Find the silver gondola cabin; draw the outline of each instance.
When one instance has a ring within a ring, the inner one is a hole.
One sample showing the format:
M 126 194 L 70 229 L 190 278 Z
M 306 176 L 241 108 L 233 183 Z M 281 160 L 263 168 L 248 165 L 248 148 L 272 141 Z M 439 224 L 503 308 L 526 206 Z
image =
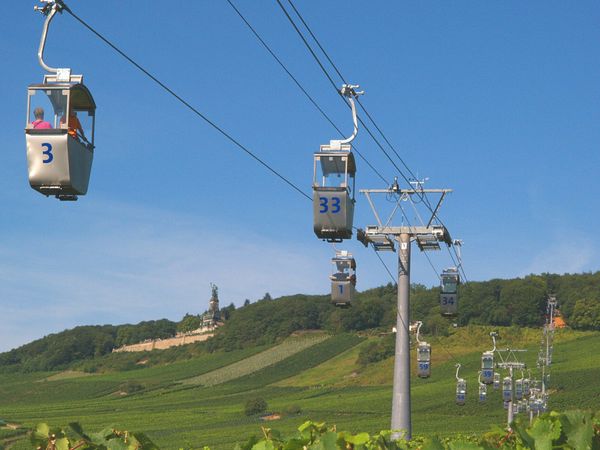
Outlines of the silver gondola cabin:
M 56 13 L 67 7 L 61 2 L 50 0 L 42 0 L 45 6 L 34 8 L 46 16 L 38 53 L 38 59 L 41 67 L 50 73 L 44 76 L 43 83 L 30 85 L 28 89 L 27 119 L 25 128 L 29 182 L 32 188 L 47 196 L 53 195 L 62 200 L 76 200 L 78 195 L 86 194 L 88 187 L 94 151 L 94 134 L 96 105 L 90 92 L 84 84 L 82 75 L 72 75 L 70 68 L 52 68 L 44 62 L 43 55 L 49 24 Z
M 334 305 L 340 307 L 347 307 L 351 306 L 355 292 L 356 278 L 355 272 L 356 268 L 356 264 L 355 260 L 347 250 L 336 251 L 336 257 L 332 258 L 332 262 L 335 272 L 330 275 L 331 285 L 331 300 Z
M 448 268 L 442 272 L 441 277 L 442 286 L 441 284 L 440 302 L 441 314 L 444 316 L 456 316 L 458 311 L 458 285 L 460 281 L 460 277 L 457 268 Z
M 32 188 L 47 196 L 53 195 L 62 200 L 72 200 L 87 193 L 94 151 L 94 136 L 95 104 L 91 93 L 81 82 L 81 76 L 70 76 L 70 82 L 49 81 L 54 78 L 46 74 L 43 84 L 31 85 L 28 89 L 28 116 L 26 128 L 26 138 L 29 181 Z

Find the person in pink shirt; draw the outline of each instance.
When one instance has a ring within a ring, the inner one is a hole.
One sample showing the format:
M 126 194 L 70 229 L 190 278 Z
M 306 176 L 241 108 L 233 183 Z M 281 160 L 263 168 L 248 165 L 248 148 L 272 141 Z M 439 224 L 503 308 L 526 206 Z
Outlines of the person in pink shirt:
M 40 107 L 36 107 L 34 111 L 35 120 L 32 123 L 33 128 L 36 129 L 51 129 L 52 127 L 50 123 L 46 121 L 44 121 L 44 109 Z

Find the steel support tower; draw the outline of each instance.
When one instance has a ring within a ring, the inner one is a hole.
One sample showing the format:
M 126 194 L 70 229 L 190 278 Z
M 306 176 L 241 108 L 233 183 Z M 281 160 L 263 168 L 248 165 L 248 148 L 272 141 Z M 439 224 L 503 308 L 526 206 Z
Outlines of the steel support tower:
M 419 184 L 413 189 L 400 189 L 396 181 L 393 186 L 387 189 L 367 189 L 359 191 L 366 196 L 377 221 L 377 225 L 369 226 L 357 233 L 357 238 L 366 246 L 370 243 L 376 251 L 395 251 L 395 243 L 398 243 L 398 268 L 397 317 L 391 426 L 393 439 L 403 438 L 410 441 L 412 434 L 410 376 L 410 335 L 409 331 L 410 313 L 410 276 L 411 244 L 414 240 L 421 251 L 439 250 L 441 242 L 452 245 L 452 240 L 446 228 L 442 225 L 433 225 L 437 218 L 437 213 L 446 194 L 452 191 L 448 189 L 423 189 Z M 414 207 L 413 196 L 418 194 L 423 202 L 425 194 L 441 194 L 435 209 L 430 208 L 431 216 L 426 224 L 420 219 L 420 225 L 391 226 L 391 222 L 398 210 L 402 210 L 403 221 L 409 222 L 400 202 L 408 202 Z M 385 194 L 389 198 L 396 197 L 395 207 L 385 223 L 381 220 L 372 197 L 375 194 Z

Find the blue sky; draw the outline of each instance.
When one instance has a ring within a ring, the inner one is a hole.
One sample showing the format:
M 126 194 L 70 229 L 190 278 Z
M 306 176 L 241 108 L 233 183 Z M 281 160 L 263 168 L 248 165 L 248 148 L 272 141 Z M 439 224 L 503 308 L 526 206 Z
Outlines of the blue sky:
M 128 323 L 165 317 L 174 320 L 207 308 L 211 281 L 219 285 L 222 303 L 297 293 L 328 293 L 332 247 L 313 236 L 311 204 L 191 113 L 67 14 L 57 16 L 51 27 L 45 55 L 46 63 L 82 73 L 97 102 L 96 151 L 89 194 L 75 203 L 61 203 L 31 190 L 27 181 L 24 132 L 27 84 L 40 83 L 43 75 L 36 58 L 43 17 L 33 11 L 34 2 L 13 2 L 3 13 L 0 50 L 4 70 L 0 114 L 4 161 L 0 168 L 3 205 L 0 226 L 0 352 L 47 334 L 82 324 Z M 296 5 L 347 79 L 367 90 L 363 102 L 412 171 L 420 177 L 430 177 L 426 187 L 455 189 L 445 201 L 440 215 L 454 237 L 463 239 L 464 267 L 469 280 L 516 277 L 532 273 L 598 271 L 600 256 L 594 226 L 598 223 L 600 84 L 600 2 L 529 1 L 479 2 L 474 1 L 320 2 L 298 0 Z M 313 152 L 337 135 L 251 34 L 226 1 L 172 2 L 168 5 L 108 0 L 100 4 L 71 0 L 73 11 L 294 183 L 310 194 Z M 235 0 L 236 5 L 339 127 L 350 131 L 350 115 L 274 1 Z M 356 254 L 359 291 L 386 283 L 391 279 L 375 255 L 354 240 L 339 246 Z M 387 180 L 399 175 L 363 129 L 354 143 Z M 439 281 L 426 259 L 414 250 L 411 281 L 433 286 Z M 361 189 L 386 187 L 359 158 L 356 186 Z M 355 226 L 375 224 L 364 197 L 358 196 Z M 447 251 L 430 255 L 437 271 L 452 264 Z M 381 255 L 395 274 L 395 254 Z

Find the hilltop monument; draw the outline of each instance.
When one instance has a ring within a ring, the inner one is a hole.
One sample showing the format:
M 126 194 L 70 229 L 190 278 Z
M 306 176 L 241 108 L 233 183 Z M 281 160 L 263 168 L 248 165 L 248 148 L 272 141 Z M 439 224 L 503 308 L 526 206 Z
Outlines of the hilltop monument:
M 208 311 L 201 316 L 201 329 L 206 330 L 211 330 L 221 325 L 220 318 L 219 302 L 218 293 L 218 286 L 213 283 L 210 283 L 211 291 L 211 298 L 209 301 L 209 307 Z

